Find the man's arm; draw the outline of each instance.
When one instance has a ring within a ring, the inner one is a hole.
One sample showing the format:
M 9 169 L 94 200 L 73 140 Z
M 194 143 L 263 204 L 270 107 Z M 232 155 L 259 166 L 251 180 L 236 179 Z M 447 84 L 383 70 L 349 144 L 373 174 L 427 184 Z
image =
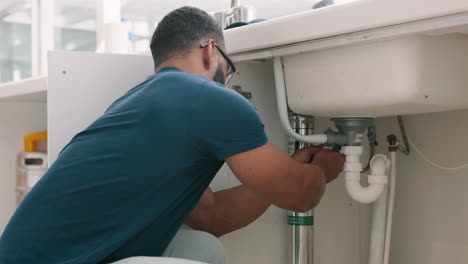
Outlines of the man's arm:
M 213 192 L 210 187 L 206 190 L 202 197 L 185 222 L 188 225 L 194 229 L 210 233 L 218 237 L 246 226 L 258 218 L 271 204 L 259 194 L 243 185 L 215 192 Z
M 319 202 L 325 190 L 325 186 L 328 178 L 335 178 L 338 173 L 335 176 L 331 170 L 327 173 L 325 164 L 321 163 L 310 163 L 303 164 L 290 157 L 272 143 L 269 142 L 261 147 L 235 155 L 226 160 L 236 176 L 245 185 L 258 193 L 273 204 L 279 207 L 293 211 L 304 212 L 316 206 Z M 316 155 L 326 151 L 321 150 Z M 334 155 L 340 155 L 335 152 Z M 335 165 L 339 167 L 340 163 Z
M 221 236 L 228 233 L 244 227 L 252 222 L 260 216 L 271 204 L 268 200 L 257 192 L 244 185 L 243 185 L 217 192 L 213 192 L 209 187 L 205 192 L 197 205 L 186 220 L 186 224 L 197 230 L 205 231 L 217 236 Z M 299 150 L 290 157 L 297 162 L 303 164 L 308 164 L 314 155 L 322 150 L 322 148 L 312 147 Z

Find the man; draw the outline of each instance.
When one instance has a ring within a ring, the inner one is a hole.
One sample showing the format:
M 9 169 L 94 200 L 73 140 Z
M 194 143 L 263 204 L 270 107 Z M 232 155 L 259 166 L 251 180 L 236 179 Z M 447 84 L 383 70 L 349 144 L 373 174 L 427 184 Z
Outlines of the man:
M 156 73 L 115 101 L 104 114 L 83 131 L 76 135 L 62 151 L 56 161 L 23 201 L 8 224 L 0 240 L 0 264 L 19 263 L 125 263 L 138 256 L 156 257 L 163 256 L 184 258 L 211 263 L 222 263 L 224 259 L 223 249 L 216 237 L 246 226 L 257 218 L 272 204 L 290 210 L 305 211 L 317 205 L 323 195 L 326 183 L 336 178 L 343 165 L 343 157 L 335 152 L 312 147 L 296 152 L 291 158 L 267 140 L 263 124 L 254 107 L 243 97 L 222 85 L 236 69 L 225 53 L 223 33 L 207 13 L 196 8 L 184 7 L 171 12 L 159 24 L 152 38 L 151 47 Z M 207 186 L 225 161 L 244 185 L 215 193 Z M 178 230 L 184 222 L 195 230 Z M 135 259 L 139 263 L 151 263 L 151 258 Z

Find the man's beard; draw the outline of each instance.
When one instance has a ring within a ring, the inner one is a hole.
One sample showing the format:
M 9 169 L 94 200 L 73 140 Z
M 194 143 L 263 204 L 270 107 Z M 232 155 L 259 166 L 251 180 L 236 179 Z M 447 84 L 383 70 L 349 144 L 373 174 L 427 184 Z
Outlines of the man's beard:
M 221 65 L 218 65 L 218 67 L 213 78 L 213 81 L 217 82 L 223 85 L 225 84 L 225 80 L 222 70 Z

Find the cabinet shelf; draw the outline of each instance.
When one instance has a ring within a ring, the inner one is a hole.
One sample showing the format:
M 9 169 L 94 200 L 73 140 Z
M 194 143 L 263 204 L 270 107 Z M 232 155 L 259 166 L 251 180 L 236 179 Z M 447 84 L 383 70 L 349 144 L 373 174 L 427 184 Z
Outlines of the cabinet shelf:
M 40 76 L 38 77 L 29 78 L 24 80 L 0 84 L 0 102 L 47 102 L 47 76 Z

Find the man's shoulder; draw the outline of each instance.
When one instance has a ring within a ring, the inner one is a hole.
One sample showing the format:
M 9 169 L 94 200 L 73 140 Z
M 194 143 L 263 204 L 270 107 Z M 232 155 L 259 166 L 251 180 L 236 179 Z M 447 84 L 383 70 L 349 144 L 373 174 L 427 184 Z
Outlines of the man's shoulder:
M 235 120 L 256 119 L 261 120 L 255 106 L 241 94 L 234 90 L 217 83 L 211 81 L 206 83 L 201 87 L 197 111 L 201 113 L 205 116 L 221 116 L 224 121 L 230 122 Z
M 199 110 L 205 110 L 207 111 L 215 109 L 219 111 L 225 108 L 233 110 L 241 108 L 254 108 L 252 104 L 247 99 L 237 92 L 219 83 L 202 76 L 191 73 L 185 72 L 176 68 L 164 68 L 155 74 L 150 84 L 151 86 L 155 86 L 162 89 L 154 89 L 160 96 L 160 92 L 170 96 L 174 95 L 179 101 L 181 103 L 186 100 L 190 101 L 190 104 L 196 105 Z
M 243 96 L 234 90 L 223 85 L 219 83 L 210 80 L 206 80 L 200 88 L 201 97 L 206 99 L 212 101 L 217 104 L 234 104 L 240 106 L 252 106 L 252 104 Z

